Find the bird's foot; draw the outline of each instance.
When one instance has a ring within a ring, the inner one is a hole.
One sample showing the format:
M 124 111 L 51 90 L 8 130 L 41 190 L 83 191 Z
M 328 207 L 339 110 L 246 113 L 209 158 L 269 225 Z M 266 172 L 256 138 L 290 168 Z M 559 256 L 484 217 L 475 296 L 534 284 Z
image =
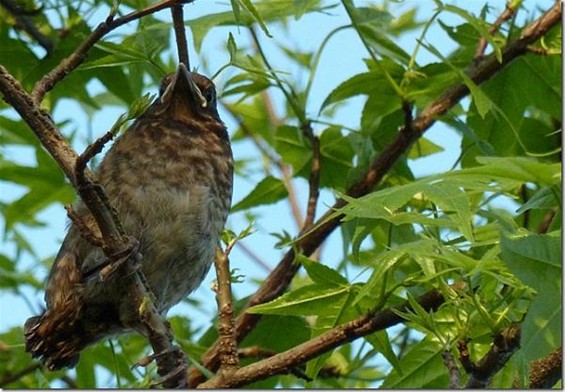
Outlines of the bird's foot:
M 135 273 L 141 268 L 139 249 L 139 242 L 131 237 L 129 243 L 129 244 L 120 252 L 110 257 L 105 263 L 106 265 L 99 271 L 100 280 L 105 281 L 126 263 L 131 260 L 131 269 L 128 273 L 128 275 Z
M 151 362 L 156 361 L 158 373 L 161 377 L 159 381 L 152 383 L 152 386 L 162 385 L 166 388 L 188 388 L 188 375 L 187 371 L 188 369 L 186 356 L 179 346 L 174 345 L 169 348 L 159 353 L 154 353 L 143 358 L 135 364 L 132 368 L 133 369 L 139 366 L 147 367 Z

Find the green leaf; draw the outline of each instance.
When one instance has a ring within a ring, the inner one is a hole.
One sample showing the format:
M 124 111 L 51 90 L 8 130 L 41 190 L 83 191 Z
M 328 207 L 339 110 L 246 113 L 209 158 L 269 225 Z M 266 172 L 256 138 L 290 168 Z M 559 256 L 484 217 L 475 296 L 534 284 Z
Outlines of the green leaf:
M 322 104 L 319 111 L 320 113 L 328 106 L 334 103 L 359 95 L 369 95 L 377 98 L 380 105 L 389 105 L 393 102 L 400 106 L 400 98 L 398 98 L 394 90 L 388 82 L 385 73 L 388 73 L 394 80 L 401 80 L 405 70 L 400 66 L 389 60 L 379 61 L 380 67 L 377 67 L 373 62 L 370 71 L 358 74 L 343 82 L 333 90 L 331 91 Z M 378 111 L 381 116 L 391 111 L 386 112 Z M 392 99 L 381 99 L 385 96 Z
M 416 159 L 429 156 L 444 151 L 444 148 L 434 143 L 425 137 L 420 137 L 417 142 L 413 144 L 408 153 L 408 159 Z
M 393 350 L 390 341 L 390 339 L 386 330 L 382 330 L 365 336 L 365 339 L 381 354 L 385 357 L 392 366 L 395 371 L 401 376 L 403 375 L 402 369 L 399 360 Z
M 441 52 L 434 47 L 420 42 L 421 45 L 448 65 L 454 70 L 469 90 L 473 99 L 473 102 L 480 116 L 484 118 L 488 112 L 492 109 L 494 105 L 490 98 L 483 91 L 465 72 L 454 65 L 440 53 Z
M 320 0 L 303 0 L 297 8 L 295 5 L 295 0 L 274 0 L 264 1 L 256 3 L 256 7 L 250 0 L 235 0 L 250 12 L 240 12 L 237 16 L 232 12 L 224 12 L 213 14 L 208 14 L 204 16 L 187 21 L 187 26 L 189 26 L 193 35 L 196 52 L 200 52 L 203 40 L 212 28 L 220 26 L 250 26 L 257 21 L 257 16 L 264 23 L 275 21 L 280 21 L 290 16 L 300 16 L 307 12 L 326 11 L 336 7 L 336 4 L 322 5 Z M 249 11 L 248 5 L 254 10 Z
M 312 156 L 311 148 L 301 132 L 298 128 L 284 125 L 276 128 L 274 136 L 274 147 L 277 152 L 285 163 L 292 165 L 294 172 L 299 173 L 307 164 L 310 160 Z
M 562 194 L 561 189 L 561 184 L 557 184 L 551 187 L 544 187 L 536 191 L 536 193 L 524 204 L 515 212 L 522 213 L 529 210 L 536 209 L 551 209 L 561 205 L 561 201 L 557 196 Z
M 387 11 L 373 7 L 355 7 L 351 0 L 344 0 L 343 3 L 348 11 L 352 21 L 361 35 L 378 55 L 383 57 L 387 57 L 404 64 L 408 64 L 410 57 L 404 50 L 388 37 L 391 23 L 393 19 L 392 15 Z
M 432 181 L 426 178 L 426 182 L 420 181 L 399 187 L 391 188 L 372 193 L 359 199 L 344 197 L 349 202 L 347 206 L 342 208 L 340 212 L 345 214 L 349 218 L 353 217 L 377 219 L 384 219 L 396 225 L 408 223 L 417 223 L 441 226 L 456 226 L 468 240 L 473 238 L 471 223 L 472 216 L 470 211 L 469 200 L 466 193 L 460 189 L 456 181 Z M 398 209 L 414 198 L 423 200 L 428 199 L 439 206 L 444 214 L 441 218 L 428 218 L 422 215 L 410 212 L 404 212 Z
M 521 347 L 528 362 L 546 355 L 557 347 L 561 345 L 562 325 L 562 304 L 560 294 L 561 290 L 562 264 L 561 238 L 558 236 L 530 234 L 517 234 L 513 235 L 502 233 L 500 246 L 502 251 L 501 256 L 508 267 L 518 278 L 538 292 L 529 309 L 523 324 Z
M 252 15 L 254 19 L 259 25 L 263 31 L 268 37 L 272 38 L 272 37 L 265 23 L 257 9 L 250 0 L 238 0 L 243 7 L 245 9 Z
M 323 285 L 336 286 L 341 286 L 350 284 L 346 278 L 345 278 L 335 270 L 329 267 L 318 262 L 313 261 L 306 257 L 301 254 L 298 259 L 300 263 L 304 266 L 306 271 L 313 282 Z
M 448 373 L 443 362 L 441 354 L 444 348 L 439 343 L 428 338 L 426 338 L 411 347 L 405 354 L 400 361 L 400 365 L 402 369 L 402 374 L 394 369 L 384 380 L 380 388 L 389 389 L 433 389 L 446 388 L 448 384 Z
M 502 63 L 502 58 L 501 47 L 493 38 L 493 36 L 488 27 L 485 21 L 475 17 L 463 9 L 452 5 L 443 5 L 441 9 L 448 11 L 457 15 L 461 17 L 467 21 L 472 27 L 480 33 L 481 37 L 485 38 L 494 50 L 495 56 L 499 63 Z
M 271 176 L 268 176 L 261 181 L 252 191 L 239 202 L 232 207 L 231 212 L 235 212 L 248 209 L 260 205 L 271 204 L 283 199 L 289 194 L 283 182 L 280 180 Z
M 560 60 L 551 56 L 524 56 L 515 60 L 482 86 L 482 90 L 490 99 L 496 109 L 485 116 L 482 115 L 482 110 L 472 105 L 467 116 L 467 124 L 474 133 L 474 138 L 464 135 L 462 149 L 466 152 L 462 164 L 464 168 L 476 165 L 475 157 L 485 153 L 480 151 L 481 144 L 488 144 L 493 150 L 492 155 L 507 156 L 537 155 L 550 152 L 561 146 L 560 138 L 556 138 L 552 134 L 556 128 L 552 125 L 539 126 L 527 119 L 534 116 L 530 113 L 544 114 L 552 118 L 560 118 L 561 82 Z
M 312 284 L 298 288 L 270 302 L 254 306 L 247 310 L 247 312 L 257 314 L 273 314 L 299 316 L 309 316 L 313 315 L 320 316 L 329 316 L 334 315 L 340 309 L 343 304 L 344 299 L 348 297 L 350 288 L 343 286 L 324 286 L 316 284 Z

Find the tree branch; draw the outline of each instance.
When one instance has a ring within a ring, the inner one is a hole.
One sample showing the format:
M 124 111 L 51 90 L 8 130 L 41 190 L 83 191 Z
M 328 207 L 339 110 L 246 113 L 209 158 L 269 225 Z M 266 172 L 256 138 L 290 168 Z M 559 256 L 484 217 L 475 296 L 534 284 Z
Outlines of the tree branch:
M 508 2 L 505 9 L 499 17 L 495 21 L 488 31 L 490 35 L 494 34 L 505 22 L 514 16 L 516 9 Z M 484 57 L 484 55 L 488 42 L 487 37 L 481 37 L 476 51 L 474 57 L 475 62 L 481 61 Z
M 519 324 L 512 324 L 497 334 L 489 351 L 477 364 L 472 367 L 472 371 L 468 382 L 465 388 L 487 388 L 492 379 L 504 366 L 513 354 L 519 349 L 521 328 Z
M 371 333 L 385 329 L 404 321 L 394 310 L 405 312 L 411 309 L 408 300 L 402 305 L 360 317 L 354 320 L 339 326 L 289 350 L 239 369 L 228 378 L 216 377 L 199 385 L 199 388 L 206 388 L 210 389 L 239 387 L 278 374 L 291 372 L 293 368 L 337 347 Z M 436 310 L 445 300 L 440 291 L 435 289 L 418 298 L 418 303 L 427 311 Z
M 114 17 L 117 10 L 113 8 L 105 21 L 99 24 L 97 28 L 77 47 L 73 53 L 63 60 L 51 71 L 35 84 L 34 88 L 31 95 L 35 102 L 40 103 L 43 99 L 46 93 L 52 90 L 52 88 L 85 60 L 90 49 L 105 35 L 115 29 L 123 25 L 177 4 L 193 2 L 195 0 L 163 0 L 141 10 L 132 12 L 115 20 Z
M 171 8 L 173 23 L 176 39 L 178 53 L 179 63 L 185 64 L 188 70 L 190 70 L 190 66 L 188 50 L 188 46 L 186 36 L 184 21 L 183 10 L 183 4 L 174 4 Z
M 448 370 L 449 374 L 449 389 L 460 389 L 460 377 L 459 370 L 452 354 L 449 350 L 442 351 L 442 356 L 445 365 Z
M 320 145 L 319 138 L 315 136 L 310 123 L 308 121 L 302 128 L 303 132 L 310 141 L 312 152 L 312 160 L 309 179 L 309 195 L 307 205 L 306 217 L 304 221 L 301 233 L 305 233 L 313 226 L 314 222 L 317 204 L 319 196 L 321 162 Z
M 458 103 L 461 99 L 469 94 L 469 88 L 462 82 L 455 85 L 426 107 L 413 121 L 409 130 L 404 126 L 395 138 L 372 163 L 361 179 L 347 190 L 346 195 L 353 197 L 360 197 L 367 194 L 377 185 L 396 162 L 424 132 L 434 124 L 437 119 Z M 527 52 L 527 46 L 540 38 L 551 28 L 561 22 L 561 5 L 557 3 L 524 29 L 520 37 L 506 46 L 502 51 L 502 63 L 498 62 L 494 56 L 490 56 L 478 64 L 470 68 L 467 74 L 474 83 L 480 84 L 485 82 L 506 66 L 513 60 Z M 290 249 L 248 302 L 236 320 L 237 337 L 240 342 L 254 327 L 260 319 L 260 315 L 244 313 L 247 308 L 267 302 L 280 296 L 287 288 L 299 267 L 294 261 L 295 255 L 294 249 Z M 343 215 L 334 216 L 334 211 L 348 205 L 344 199 L 338 199 L 316 223 L 311 231 L 297 241 L 296 246 L 305 256 L 311 255 L 320 245 L 340 224 Z M 202 357 L 202 364 L 211 371 L 217 369 L 218 363 L 217 341 Z M 190 385 L 195 387 L 205 379 L 197 369 L 191 369 Z
M 217 286 L 216 286 L 218 309 L 218 327 L 220 354 L 220 366 L 218 374 L 221 377 L 226 377 L 233 373 L 239 366 L 238 348 L 235 331 L 234 316 L 235 311 L 233 305 L 231 286 L 231 276 L 229 266 L 229 254 L 236 240 L 233 240 L 223 252 L 218 246 L 216 251 L 215 266 L 217 277 Z
M 32 37 L 38 44 L 44 48 L 47 54 L 51 53 L 55 44 L 53 40 L 40 32 L 30 16 L 25 13 L 27 12 L 21 8 L 23 7 L 12 0 L 0 0 L 0 5 L 6 9 L 14 18 L 16 22 L 16 26 L 24 31 Z
M 546 357 L 531 363 L 529 378 L 529 389 L 548 389 L 553 387 L 562 377 L 562 347 L 559 347 Z

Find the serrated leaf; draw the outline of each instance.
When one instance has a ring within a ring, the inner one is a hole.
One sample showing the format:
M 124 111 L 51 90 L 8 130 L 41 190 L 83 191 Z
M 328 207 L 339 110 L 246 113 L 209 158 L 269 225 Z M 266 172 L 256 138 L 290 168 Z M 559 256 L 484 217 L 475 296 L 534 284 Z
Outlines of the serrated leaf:
M 385 379 L 381 387 L 387 389 L 438 389 L 447 387 L 448 374 L 441 356 L 443 349 L 439 343 L 427 338 L 413 345 L 405 354 L 399 363 L 402 368 L 402 375 L 394 369 Z
M 315 262 L 302 255 L 297 260 L 304 266 L 306 271 L 313 282 L 323 285 L 331 285 L 340 286 L 349 284 L 348 280 L 340 274 L 335 270 L 329 267 L 318 262 Z
M 256 7 L 253 4 L 250 0 L 238 0 L 243 7 L 250 13 L 266 35 L 271 38 L 272 36 L 269 31 L 264 21 Z
M 395 371 L 401 376 L 403 375 L 402 369 L 399 360 L 393 350 L 390 341 L 388 334 L 386 330 L 382 330 L 365 336 L 365 338 L 379 353 L 383 355 L 392 366 Z
M 436 144 L 425 137 L 421 137 L 410 149 L 407 155 L 408 159 L 416 159 L 430 156 L 437 153 L 444 151 L 444 148 Z
M 250 313 L 263 314 L 272 314 L 302 316 L 309 316 L 313 315 L 320 316 L 325 316 L 335 314 L 349 293 L 350 288 L 342 286 L 324 286 L 316 284 L 312 284 L 298 288 L 270 302 L 263 304 L 254 306 L 246 311 Z
M 238 203 L 232 207 L 231 212 L 235 212 L 248 209 L 260 205 L 271 204 L 283 199 L 289 194 L 283 182 L 280 180 L 271 176 L 268 176 L 261 181 L 251 192 Z
M 559 200 L 557 196 L 562 194 L 561 189 L 561 184 L 557 184 L 552 187 L 544 187 L 540 189 L 524 204 L 515 212 L 519 214 L 529 210 L 536 209 L 550 209 L 561 205 L 561 201 Z
M 483 91 L 465 72 L 454 65 L 446 58 L 441 53 L 441 52 L 431 45 L 420 42 L 421 45 L 437 57 L 443 62 L 451 67 L 458 75 L 464 84 L 466 85 L 470 92 L 474 103 L 480 116 L 484 118 L 489 111 L 495 106 L 491 100 Z
M 504 262 L 518 278 L 538 292 L 529 309 L 523 324 L 521 346 L 528 362 L 546 355 L 556 347 L 562 344 L 561 338 L 562 324 L 562 304 L 560 294 L 561 290 L 562 264 L 561 238 L 557 236 L 531 234 L 525 235 L 521 234 L 511 235 L 503 233 L 501 237 L 501 255 Z

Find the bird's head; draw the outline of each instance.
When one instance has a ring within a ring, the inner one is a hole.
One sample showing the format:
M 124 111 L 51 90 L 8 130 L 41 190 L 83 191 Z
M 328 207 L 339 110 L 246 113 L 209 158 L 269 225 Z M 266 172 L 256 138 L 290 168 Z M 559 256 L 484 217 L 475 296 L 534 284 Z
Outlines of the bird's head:
M 204 76 L 194 72 L 189 72 L 185 65 L 181 63 L 177 68 L 176 72 L 167 75 L 163 80 L 160 87 L 160 96 L 158 100 L 159 111 L 166 115 L 176 118 L 180 118 L 185 117 L 189 119 L 213 119 L 221 122 L 217 111 L 216 92 L 215 87 L 212 81 Z

